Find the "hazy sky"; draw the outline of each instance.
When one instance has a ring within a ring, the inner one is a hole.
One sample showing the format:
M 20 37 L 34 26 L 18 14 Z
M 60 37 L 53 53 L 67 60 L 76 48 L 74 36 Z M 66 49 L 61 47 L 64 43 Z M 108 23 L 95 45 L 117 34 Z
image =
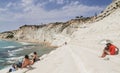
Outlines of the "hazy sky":
M 5 31 L 16 29 L 20 26 L 24 25 L 25 24 L 37 24 L 53 22 L 61 21 L 65 21 L 75 17 L 76 16 L 91 16 L 95 14 L 96 13 L 98 13 L 105 9 L 106 6 L 108 5 L 113 1 L 111 0 L 0 0 L 0 32 Z

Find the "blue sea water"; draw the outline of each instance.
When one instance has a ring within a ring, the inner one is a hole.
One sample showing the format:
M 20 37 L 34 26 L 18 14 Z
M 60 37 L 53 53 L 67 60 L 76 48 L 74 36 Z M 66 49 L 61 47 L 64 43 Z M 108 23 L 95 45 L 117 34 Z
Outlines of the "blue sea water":
M 4 69 L 3 68 L 8 66 L 23 58 L 24 56 L 24 55 L 28 54 L 28 55 L 34 52 L 35 50 L 37 52 L 40 57 L 42 55 L 48 53 L 54 49 L 53 47 L 48 47 L 42 44 L 36 44 L 24 43 L 12 41 L 0 40 L 0 69 Z

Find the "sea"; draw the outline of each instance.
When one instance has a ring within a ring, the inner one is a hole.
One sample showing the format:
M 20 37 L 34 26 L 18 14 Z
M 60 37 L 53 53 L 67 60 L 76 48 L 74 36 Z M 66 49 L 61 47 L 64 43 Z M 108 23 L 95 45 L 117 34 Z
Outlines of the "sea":
M 30 56 L 33 52 L 37 52 L 37 53 L 39 57 L 50 52 L 55 49 L 54 47 L 50 47 L 45 45 L 46 44 L 38 44 L 30 43 L 20 42 L 12 41 L 4 40 L 0 40 L 0 70 L 9 66 L 16 62 L 21 61 L 23 59 L 25 55 L 29 55 Z

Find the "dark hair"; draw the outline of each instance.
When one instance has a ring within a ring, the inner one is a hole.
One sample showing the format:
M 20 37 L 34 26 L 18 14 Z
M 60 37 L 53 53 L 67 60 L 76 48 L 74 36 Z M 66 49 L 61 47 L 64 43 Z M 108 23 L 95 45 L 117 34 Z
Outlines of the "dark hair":
M 111 43 L 107 43 L 106 45 L 109 46 L 107 45 L 111 45 Z
M 38 53 L 34 52 L 35 55 Z
M 27 55 L 24 56 L 26 57 L 24 58 L 29 59 L 29 56 Z

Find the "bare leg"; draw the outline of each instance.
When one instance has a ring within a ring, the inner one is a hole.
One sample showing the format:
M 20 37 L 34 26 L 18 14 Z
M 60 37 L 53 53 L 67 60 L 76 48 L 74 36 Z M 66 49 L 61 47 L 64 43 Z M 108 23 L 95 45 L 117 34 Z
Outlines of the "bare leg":
M 104 58 L 105 56 L 110 54 L 109 51 L 105 50 L 104 50 L 102 55 L 101 58 Z

